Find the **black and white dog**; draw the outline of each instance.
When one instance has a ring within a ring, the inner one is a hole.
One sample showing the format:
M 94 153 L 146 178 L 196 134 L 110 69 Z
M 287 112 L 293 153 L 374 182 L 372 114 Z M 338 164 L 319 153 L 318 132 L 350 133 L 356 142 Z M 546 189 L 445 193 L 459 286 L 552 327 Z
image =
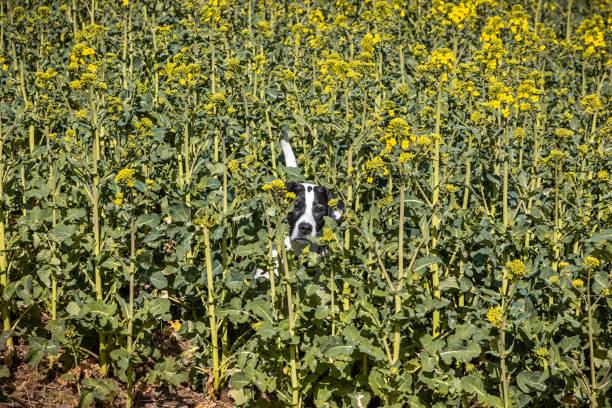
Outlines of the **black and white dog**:
M 325 222 L 324 217 L 328 216 L 336 220 L 340 219 L 345 206 L 340 200 L 335 207 L 329 206 L 329 201 L 336 197 L 325 187 L 307 183 L 291 182 L 286 183 L 287 191 L 292 192 L 296 195 L 292 210 L 288 215 L 288 221 L 290 228 L 289 240 L 291 248 L 297 251 L 301 251 L 309 242 L 308 237 L 315 237 L 319 236 L 323 228 Z M 288 139 L 287 133 L 283 131 L 283 138 L 280 143 L 285 157 L 286 167 L 297 167 L 295 156 Z
M 340 199 L 335 207 L 329 206 L 329 201 L 336 197 L 325 187 L 309 183 L 301 183 L 292 181 L 286 183 L 287 192 L 293 192 L 296 196 L 292 210 L 287 217 L 290 228 L 289 234 L 284 241 L 286 248 L 291 248 L 298 254 L 309 244 L 312 251 L 319 249 L 314 242 L 310 241 L 308 237 L 316 237 L 321 234 L 325 221 L 323 217 L 327 216 L 336 220 L 340 219 L 344 210 L 344 204 Z M 286 167 L 297 167 L 296 159 L 288 138 L 287 133 L 283 132 L 283 138 L 280 143 L 284 154 Z M 262 277 L 268 278 L 268 274 L 258 269 L 255 278 Z M 279 255 L 275 249 L 272 254 L 275 258 Z

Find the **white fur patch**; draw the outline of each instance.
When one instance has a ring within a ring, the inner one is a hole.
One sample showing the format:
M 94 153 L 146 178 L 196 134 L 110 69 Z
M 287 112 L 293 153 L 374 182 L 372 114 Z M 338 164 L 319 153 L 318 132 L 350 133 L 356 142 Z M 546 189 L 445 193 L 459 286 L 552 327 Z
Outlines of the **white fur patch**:
M 307 183 L 300 183 L 304 186 L 305 202 L 305 209 L 303 213 L 297 221 L 296 221 L 291 238 L 293 240 L 298 239 L 299 229 L 299 225 L 304 223 L 312 225 L 310 236 L 316 236 L 317 230 L 316 222 L 312 214 L 314 199 L 314 191 L 315 185 Z
M 285 163 L 286 167 L 297 167 L 297 164 L 295 156 L 291 146 L 289 142 L 286 138 L 284 138 L 280 140 L 280 142 L 285 158 Z

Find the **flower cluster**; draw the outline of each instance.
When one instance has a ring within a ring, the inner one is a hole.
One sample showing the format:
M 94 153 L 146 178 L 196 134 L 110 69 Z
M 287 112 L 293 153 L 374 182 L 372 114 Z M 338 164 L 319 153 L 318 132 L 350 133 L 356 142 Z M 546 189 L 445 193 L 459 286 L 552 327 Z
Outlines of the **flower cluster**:
M 326 243 L 329 243 L 335 240 L 335 235 L 332 229 L 329 228 L 324 226 L 321 238 L 322 241 Z
M 263 191 L 267 192 L 269 197 L 275 201 L 279 199 L 281 200 L 280 204 L 286 205 L 290 203 L 296 199 L 296 194 L 292 192 L 286 190 L 286 185 L 284 181 L 279 179 L 276 179 L 268 183 L 261 187 Z
M 515 260 L 507 262 L 506 265 L 505 275 L 511 280 L 514 281 L 521 279 L 525 274 L 525 266 L 523 262 L 519 259 L 515 259 Z
M 604 34 L 606 30 L 605 24 L 601 16 L 597 15 L 592 19 L 587 19 L 583 20 L 578 29 L 576 34 L 580 34 L 581 48 L 583 51 L 583 57 L 588 58 L 606 55 L 606 43 L 604 38 Z
M 600 267 L 600 261 L 596 258 L 592 256 L 589 256 L 584 259 L 584 263 L 585 267 L 591 270 L 594 270 Z
M 135 169 L 125 168 L 121 170 L 120 170 L 114 179 L 115 183 L 129 187 L 134 187 L 135 183 Z
M 501 305 L 497 305 L 499 306 L 492 307 L 488 310 L 487 314 L 487 318 L 489 321 L 491 323 L 497 327 L 501 327 L 502 321 L 502 315 L 503 311 Z

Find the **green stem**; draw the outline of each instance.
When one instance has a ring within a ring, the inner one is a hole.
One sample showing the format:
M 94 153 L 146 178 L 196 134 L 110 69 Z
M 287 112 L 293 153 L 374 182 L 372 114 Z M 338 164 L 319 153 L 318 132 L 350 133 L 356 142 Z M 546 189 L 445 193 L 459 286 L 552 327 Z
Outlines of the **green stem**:
M 568 3 L 567 11 L 566 24 L 566 42 L 569 42 L 571 35 L 571 13 L 573 0 L 569 0 Z
M 185 185 L 186 193 L 185 198 L 187 206 L 190 206 L 190 178 L 191 176 L 189 156 L 190 149 L 189 128 L 189 124 L 185 122 L 184 129 L 184 169 Z
M 51 191 L 52 213 L 52 229 L 55 229 L 57 223 L 56 204 L 56 185 L 55 174 L 52 157 L 51 156 L 51 148 L 49 136 L 49 127 L 45 126 L 45 137 L 48 151 L 47 155 L 49 170 L 49 186 Z M 52 321 L 55 321 L 57 316 L 57 277 L 54 270 L 51 277 L 52 281 L 52 292 L 51 307 Z M 56 250 L 56 241 L 51 241 L 51 251 L 55 256 Z M 52 369 L 54 364 L 54 356 L 50 354 L 49 361 L 49 368 Z
M 405 195 L 405 187 L 403 179 L 400 182 L 400 189 L 399 193 L 400 197 L 398 242 L 398 280 L 397 287 L 401 286 L 404 275 L 404 263 L 403 259 L 404 245 L 404 217 Z M 401 340 L 401 324 L 396 321 L 394 331 L 393 358 L 394 365 L 399 359 Z M 398 293 L 394 296 L 395 306 L 395 314 L 397 318 L 401 312 L 401 299 Z
M 96 300 L 104 300 L 102 277 L 100 269 L 97 261 L 101 250 L 101 244 L 99 215 L 99 185 L 98 162 L 100 153 L 99 132 L 97 126 L 97 112 L 93 87 L 90 90 L 90 105 L 92 126 L 94 134 L 94 139 L 92 157 L 92 173 L 93 177 L 92 196 L 92 208 L 94 244 L 94 266 L 95 284 Z M 100 372 L 103 377 L 106 377 L 108 368 L 106 352 L 107 346 L 105 334 L 99 330 L 100 348 Z
M 284 243 L 284 225 L 280 216 L 277 218 L 278 226 L 278 239 L 281 250 L 281 261 L 283 265 L 284 272 L 287 279 L 286 289 L 289 325 L 289 329 L 292 339 L 294 335 L 294 323 L 295 325 L 294 309 L 291 284 L 289 283 L 290 275 L 286 250 Z M 299 407 L 299 386 L 297 376 L 297 368 L 296 364 L 297 352 L 297 344 L 290 344 L 290 362 L 292 394 L 292 407 Z
M 509 408 L 508 384 L 506 372 L 505 347 L 505 335 L 506 313 L 506 299 L 505 288 L 502 287 L 502 321 L 499 334 L 500 338 L 499 346 L 500 360 L 500 371 L 502 384 L 503 394 L 503 398 L 504 408 Z
M 595 408 L 598 406 L 596 397 L 596 391 L 597 387 L 595 366 L 594 357 L 593 328 L 591 298 L 591 270 L 589 267 L 588 271 L 587 282 L 587 310 L 588 328 L 589 350 L 590 369 L 591 385 L 591 392 L 590 397 L 591 407 Z
M 437 205 L 439 194 L 439 161 L 440 139 L 441 112 L 442 90 L 442 82 L 438 86 L 436 110 L 435 134 L 436 136 L 432 161 L 433 173 L 431 177 L 431 188 L 433 192 L 431 202 L 432 209 Z M 441 293 L 439 286 L 439 273 L 438 264 L 434 263 L 431 267 L 432 276 L 433 298 L 440 299 Z M 431 241 L 432 255 L 436 257 L 437 251 L 436 245 L 437 243 L 437 233 L 440 221 L 438 216 L 435 212 L 432 217 L 432 228 Z M 432 333 L 433 337 L 437 337 L 440 333 L 440 310 L 436 308 L 433 312 Z
M 208 297 L 208 307 L 209 321 L 211 333 L 211 341 L 213 365 L 213 385 L 215 392 L 219 392 L 220 380 L 219 352 L 217 327 L 215 309 L 214 286 L 212 263 L 211 248 L 209 234 L 209 230 L 204 227 L 205 253 L 206 271 L 207 275 Z
M 9 302 L 5 297 L 5 293 L 8 282 L 8 271 L 5 235 L 6 215 L 4 206 L 0 206 L 0 295 L 2 296 L 0 301 L 1 307 L 1 312 L 4 332 L 11 330 L 10 314 L 8 306 Z M 4 197 L 3 187 L 4 173 L 4 165 L 5 161 L 3 155 L 4 134 L 2 132 L 2 122 L 0 119 L 0 197 Z M 9 336 L 6 343 L 7 347 L 12 351 L 13 343 L 12 336 Z
M 128 326 L 127 349 L 128 356 L 127 383 L 126 408 L 130 408 L 132 404 L 134 380 L 132 360 L 133 348 L 133 330 L 134 308 L 134 292 L 135 270 L 135 255 L 136 257 L 135 240 L 136 234 L 133 196 L 130 192 L 132 209 L 130 224 L 130 266 L 129 273 L 130 277 L 129 284 L 129 307 Z

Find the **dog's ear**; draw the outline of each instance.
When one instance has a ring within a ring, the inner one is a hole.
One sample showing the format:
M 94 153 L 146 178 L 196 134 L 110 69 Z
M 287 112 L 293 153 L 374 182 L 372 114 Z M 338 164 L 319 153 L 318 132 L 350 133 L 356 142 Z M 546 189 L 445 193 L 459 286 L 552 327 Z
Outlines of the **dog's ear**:
M 285 185 L 287 192 L 292 192 L 297 195 L 299 194 L 300 190 L 300 183 L 299 183 L 291 181 L 289 183 L 288 181 Z
M 337 196 L 328 189 L 323 187 L 327 193 L 328 209 L 328 216 L 337 221 L 341 218 L 345 209 L 345 206 L 342 200 L 337 198 Z M 329 201 L 333 199 L 339 200 L 335 206 L 329 206 Z

